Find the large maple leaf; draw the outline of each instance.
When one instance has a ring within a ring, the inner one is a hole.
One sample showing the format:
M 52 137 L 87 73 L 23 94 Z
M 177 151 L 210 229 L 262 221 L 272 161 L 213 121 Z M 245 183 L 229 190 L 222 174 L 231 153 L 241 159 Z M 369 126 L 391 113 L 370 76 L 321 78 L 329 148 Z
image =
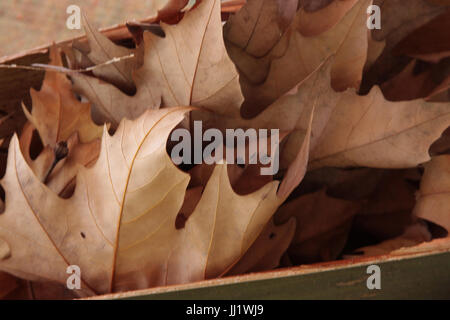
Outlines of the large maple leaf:
M 35 280 L 49 280 L 63 283 L 67 280 L 66 268 L 70 265 L 80 266 L 82 273 L 82 286 L 86 294 L 101 293 L 188 282 L 220 276 L 234 266 L 256 239 L 267 223 L 282 200 L 276 194 L 278 182 L 271 182 L 254 192 L 244 196 L 237 195 L 233 190 L 228 179 L 226 165 L 218 165 L 211 176 L 198 203 L 183 229 L 177 230 L 175 226 L 176 217 L 184 201 L 189 175 L 179 170 L 171 161 L 166 151 L 166 141 L 171 131 L 191 108 L 169 108 L 156 111 L 149 111 L 134 121 L 124 120 L 113 137 L 104 132 L 100 157 L 92 168 L 79 170 L 75 193 L 70 199 L 61 199 L 38 180 L 21 154 L 17 137 L 13 138 L 9 148 L 7 173 L 1 181 L 6 193 L 5 211 L 0 217 L 0 269 L 26 279 Z

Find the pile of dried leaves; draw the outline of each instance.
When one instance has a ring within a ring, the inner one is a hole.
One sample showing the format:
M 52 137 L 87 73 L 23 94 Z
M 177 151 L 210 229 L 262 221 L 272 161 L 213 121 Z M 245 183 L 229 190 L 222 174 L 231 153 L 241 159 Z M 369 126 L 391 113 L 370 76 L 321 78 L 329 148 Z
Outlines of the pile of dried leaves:
M 150 24 L 135 23 L 128 25 L 134 44 L 127 47 L 115 44 L 84 21 L 87 41 L 77 40 L 69 47 L 52 47 L 50 54 L 54 70 L 47 70 L 41 90 L 31 90 L 32 105 L 22 107 L 28 121 L 20 134 L 11 137 L 5 174 L 1 182 L 4 192 L 4 210 L 0 217 L 0 271 L 0 297 L 70 298 L 75 294 L 85 296 L 174 284 L 343 258 L 387 254 L 446 236 L 450 227 L 450 128 L 450 1 L 405 0 L 248 0 L 240 10 L 242 1 L 230 1 L 222 12 L 220 0 L 204 0 L 181 12 L 187 2 L 171 0 Z M 230 164 L 177 166 L 171 161 L 168 137 L 175 127 L 191 128 L 193 120 L 202 120 L 204 128 L 280 129 L 283 139 L 279 149 L 281 172 L 275 176 L 261 176 L 258 164 L 241 166 Z M 70 291 L 65 288 L 68 265 L 78 265 L 82 272 L 82 290 Z M 367 8 L 373 2 L 381 7 L 382 29 L 367 31 Z M 447 239 L 431 241 L 436 245 Z

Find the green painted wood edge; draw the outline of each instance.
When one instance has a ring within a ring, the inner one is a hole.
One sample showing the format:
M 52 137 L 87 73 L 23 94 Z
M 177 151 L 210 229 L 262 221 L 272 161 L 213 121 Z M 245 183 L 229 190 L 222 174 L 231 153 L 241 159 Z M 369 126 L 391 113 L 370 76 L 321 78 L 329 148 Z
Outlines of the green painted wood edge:
M 373 263 L 367 263 L 362 265 L 327 271 L 269 279 L 249 281 L 237 283 L 152 294 L 126 298 L 144 300 L 172 299 L 205 300 L 213 299 L 224 300 L 241 299 L 250 300 L 255 299 L 259 300 L 272 299 L 450 299 L 450 252 L 447 252 L 394 261 L 377 262 L 381 270 L 381 290 L 368 290 L 365 282 L 369 276 L 366 272 L 367 266 Z

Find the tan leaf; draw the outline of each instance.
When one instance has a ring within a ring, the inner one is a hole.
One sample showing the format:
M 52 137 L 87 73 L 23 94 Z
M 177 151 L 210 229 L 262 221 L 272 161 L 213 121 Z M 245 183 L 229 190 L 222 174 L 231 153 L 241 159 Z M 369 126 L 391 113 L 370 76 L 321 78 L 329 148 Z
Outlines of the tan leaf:
M 102 132 L 102 127 L 94 124 L 91 119 L 90 114 L 90 104 L 81 102 L 77 100 L 72 91 L 71 84 L 64 74 L 47 71 L 40 92 L 30 88 L 30 92 L 32 99 L 32 112 L 28 112 L 27 108 L 23 104 L 23 110 L 28 119 L 38 131 L 44 146 L 55 147 L 58 142 L 67 140 L 74 132 L 78 132 L 81 142 L 88 142 L 100 137 Z M 58 66 L 62 66 L 61 57 L 57 47 L 53 46 L 50 50 L 51 64 Z
M 94 164 L 98 157 L 100 152 L 100 138 L 87 143 L 82 143 L 79 141 L 78 134 L 74 133 L 67 141 L 67 146 L 68 152 L 66 156 L 57 163 L 48 175 L 45 181 L 46 185 L 54 192 L 62 197 L 66 197 L 71 194 L 75 185 L 75 180 L 81 166 L 90 167 Z
M 395 102 L 386 101 L 378 87 L 374 87 L 367 96 L 359 96 L 352 89 L 341 94 L 338 98 L 337 103 L 320 137 L 316 147 L 311 151 L 310 166 L 314 168 L 329 166 L 345 167 L 350 166 L 365 166 L 379 168 L 405 168 L 414 167 L 429 160 L 428 150 L 433 142 L 439 138 L 444 130 L 450 125 L 450 103 L 428 103 L 422 100 Z
M 186 188 L 189 181 L 189 175 L 180 171 L 171 161 L 166 151 L 166 141 L 171 131 L 191 108 L 177 108 L 149 111 L 133 122 L 128 120 L 122 122 L 114 136 L 104 133 L 100 157 L 92 168 L 82 169 L 78 172 L 75 194 L 68 200 L 61 199 L 36 179 L 21 154 L 16 136 L 12 141 L 10 147 L 7 172 L 2 181 L 6 194 L 5 212 L 0 215 L 0 236 L 10 249 L 11 254 L 0 261 L 0 269 L 30 280 L 48 280 L 65 283 L 67 278 L 66 269 L 68 265 L 78 265 L 82 271 L 82 286 L 86 294 L 100 293 L 187 282 L 220 276 L 238 261 L 256 239 L 275 211 L 281 201 L 275 194 L 279 183 L 273 182 L 246 196 L 239 196 L 234 193 L 229 182 L 226 165 L 218 165 L 207 183 L 201 199 L 183 229 L 177 230 L 175 226 L 176 217 L 183 203 Z
M 305 37 L 298 30 L 301 19 L 301 11 L 296 16 L 290 26 L 273 49 L 262 58 L 257 59 L 245 53 L 243 48 L 231 44 L 236 42 L 232 39 L 228 39 L 227 46 L 230 55 L 240 71 L 242 89 L 246 100 L 243 106 L 242 114 L 249 117 L 256 115 L 311 74 L 332 54 L 337 54 L 332 71 L 333 87 L 340 90 L 350 87 L 358 87 L 362 76 L 362 72 L 367 53 L 367 41 L 366 10 L 371 1 L 361 0 L 355 3 L 355 1 L 337 1 L 347 5 L 351 4 L 351 8 L 339 22 L 333 28 L 315 37 Z
M 93 62 L 96 65 L 100 65 L 112 60 L 132 55 L 136 53 L 136 50 L 123 47 L 115 44 L 91 25 L 85 13 L 83 11 L 82 16 L 83 24 L 89 47 L 89 52 L 85 52 L 87 48 L 81 48 L 79 42 L 74 42 L 73 46 L 82 52 L 84 51 L 89 60 Z M 94 75 L 119 87 L 128 92 L 131 92 L 135 89 L 132 74 L 137 66 L 137 58 L 125 59 L 114 63 L 101 66 L 93 70 Z
M 359 0 L 344 0 L 332 1 L 326 0 L 330 4 L 321 8 L 317 7 L 312 10 L 312 6 L 305 5 L 300 9 L 297 29 L 303 36 L 310 37 L 317 36 L 335 26 L 354 5 Z M 300 0 L 300 2 L 305 2 L 305 0 Z M 314 5 L 314 2 L 310 3 Z
M 256 58 L 260 58 L 268 54 L 279 41 L 285 31 L 289 26 L 296 13 L 298 4 L 298 0 L 267 0 L 261 1 L 249 0 L 244 6 L 242 10 L 238 11 L 235 15 L 231 16 L 224 27 L 224 39 L 231 44 L 240 48 L 247 54 Z
M 186 13 L 183 19 L 176 25 L 161 24 L 167 37 L 161 38 L 147 31 L 144 35 L 144 44 L 145 49 L 144 64 L 135 74 L 135 81 L 137 89 L 136 95 L 132 97 L 126 95 L 115 88 L 97 79 L 83 75 L 74 75 L 75 88 L 95 104 L 105 117 L 114 123 L 118 123 L 122 117 L 135 118 L 148 108 L 159 108 L 161 101 L 163 106 L 175 106 L 192 105 L 221 113 L 235 115 L 239 114 L 242 97 L 239 84 L 238 75 L 233 64 L 227 55 L 223 42 L 219 0 L 203 1 L 194 9 Z
M 300 4 L 305 10 L 309 12 L 313 12 L 324 8 L 330 5 L 335 0 L 299 0 Z
M 204 189 L 204 186 L 194 187 L 186 189 L 185 198 L 183 204 L 176 218 L 175 225 L 177 229 L 181 229 L 185 227 L 186 222 L 194 211 L 196 207 L 202 196 L 202 194 Z
M 152 15 L 150 17 L 152 21 L 156 20 L 160 20 L 164 21 L 173 19 L 173 17 L 181 12 L 188 4 L 190 0 L 155 0 L 150 3 L 153 7 L 151 11 Z
M 334 91 L 330 86 L 330 71 L 333 64 L 332 59 L 328 59 L 306 79 L 289 92 L 281 97 L 260 114 L 253 118 L 247 119 L 240 117 L 228 117 L 212 113 L 193 112 L 193 117 L 203 121 L 205 127 L 211 127 L 223 130 L 231 128 L 278 129 L 282 132 L 289 133 L 280 149 L 280 168 L 290 170 L 283 181 L 279 191 L 279 197 L 287 196 L 301 181 L 306 171 L 306 166 L 309 155 L 309 150 L 315 147 L 340 94 Z
M 34 160 L 30 157 L 34 127 L 28 122 L 22 131 L 19 142 L 24 158 L 38 179 L 49 187 L 53 191 L 57 194 L 64 197 L 72 191 L 75 183 L 75 178 L 81 166 L 88 167 L 93 164 L 98 157 L 100 150 L 100 140 L 96 139 L 87 143 L 80 143 L 77 131 L 64 143 L 64 149 L 63 154 L 58 154 L 58 147 L 55 148 L 45 147 Z
M 384 51 L 384 50 L 386 46 L 386 41 L 378 41 L 373 38 L 373 34 L 371 32 L 368 37 L 368 50 L 366 63 L 364 69 L 364 74 L 368 72 L 372 66 L 377 60 Z
M 414 213 L 416 216 L 430 221 L 441 226 L 450 232 L 450 213 L 449 209 L 450 191 L 450 156 L 446 155 L 435 157 L 425 165 L 425 172 L 421 182 L 420 190 L 417 195 L 417 203 L 414 209 Z
M 205 187 L 214 169 L 215 165 L 209 165 L 204 163 L 194 167 L 194 168 L 189 171 L 191 178 L 189 185 L 191 187 L 198 187 L 200 186 Z M 243 175 L 244 169 L 236 165 L 228 165 L 228 170 L 227 168 L 230 184 L 234 185 L 238 179 Z

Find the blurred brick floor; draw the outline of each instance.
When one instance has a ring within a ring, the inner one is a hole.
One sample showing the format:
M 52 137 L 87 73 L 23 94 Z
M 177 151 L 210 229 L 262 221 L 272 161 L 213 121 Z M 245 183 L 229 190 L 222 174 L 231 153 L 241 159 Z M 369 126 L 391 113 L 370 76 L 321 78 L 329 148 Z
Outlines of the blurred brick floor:
M 142 19 L 149 16 L 153 12 L 152 7 L 159 2 L 164 2 L 164 0 L 0 0 L 0 57 L 13 54 L 55 41 L 70 39 L 83 33 L 78 30 L 69 30 L 65 27 L 67 18 L 66 9 L 69 5 L 74 4 L 78 5 L 87 12 L 88 16 L 93 24 L 99 27 L 105 27 L 124 22 L 127 20 Z

